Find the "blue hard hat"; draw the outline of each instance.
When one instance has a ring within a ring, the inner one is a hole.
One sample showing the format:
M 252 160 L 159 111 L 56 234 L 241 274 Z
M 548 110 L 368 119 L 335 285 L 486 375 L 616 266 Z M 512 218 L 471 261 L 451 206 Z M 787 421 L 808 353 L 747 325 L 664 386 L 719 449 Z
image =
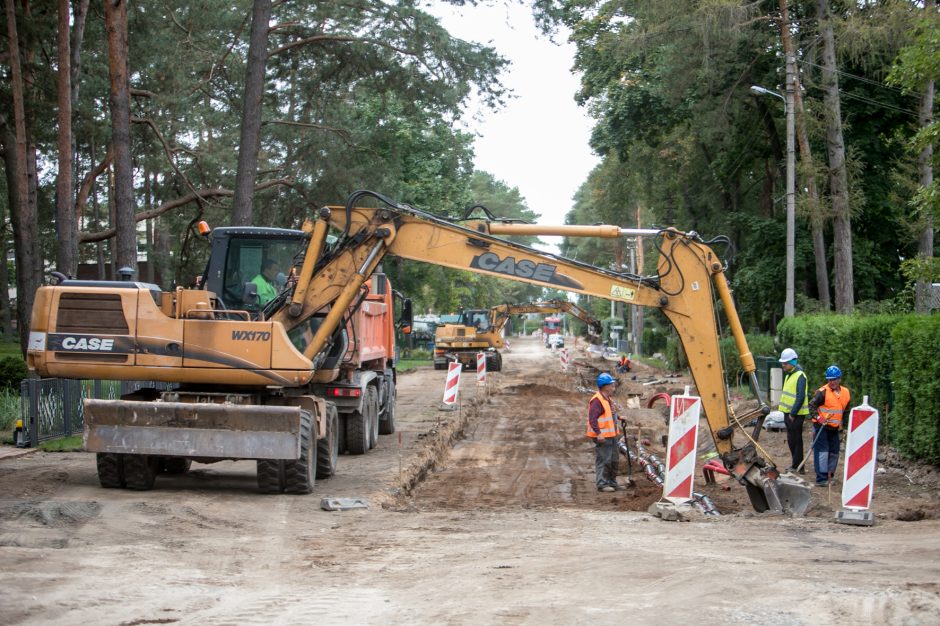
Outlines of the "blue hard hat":
M 835 365 L 831 365 L 826 369 L 825 374 L 825 379 L 830 380 L 838 379 L 842 377 L 842 373 L 839 367 Z
M 598 375 L 597 380 L 597 384 L 598 388 L 611 384 L 615 382 L 614 378 L 608 373 L 605 372 Z

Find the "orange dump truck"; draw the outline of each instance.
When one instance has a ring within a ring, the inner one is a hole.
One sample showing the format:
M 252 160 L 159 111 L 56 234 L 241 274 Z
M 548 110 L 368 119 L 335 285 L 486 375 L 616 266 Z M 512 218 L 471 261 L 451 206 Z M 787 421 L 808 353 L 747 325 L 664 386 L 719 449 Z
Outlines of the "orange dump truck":
M 333 381 L 315 385 L 313 390 L 335 404 L 339 414 L 341 439 L 338 447 L 352 454 L 362 454 L 376 445 L 379 434 L 392 434 L 395 430 L 395 402 L 396 398 L 394 293 L 386 276 L 376 272 L 363 286 L 368 289 L 357 305 L 351 306 L 345 329 L 345 356 L 336 363 Z

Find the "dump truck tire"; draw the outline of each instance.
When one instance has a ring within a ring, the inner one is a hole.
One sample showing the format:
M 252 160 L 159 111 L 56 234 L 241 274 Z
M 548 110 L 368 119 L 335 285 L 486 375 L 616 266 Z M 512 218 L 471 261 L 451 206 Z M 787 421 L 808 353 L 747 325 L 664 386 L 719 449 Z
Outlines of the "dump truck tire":
M 259 490 L 263 493 L 279 494 L 283 492 L 284 488 L 284 462 L 279 460 L 262 459 L 257 461 L 257 481 Z
M 394 382 L 390 382 L 388 388 L 388 396 L 385 411 L 383 417 L 379 423 L 379 433 L 383 435 L 393 434 L 396 429 L 395 419 L 396 413 L 397 394 L 396 387 Z
M 379 430 L 378 392 L 374 386 L 367 387 L 367 416 L 369 427 L 369 450 L 373 449 L 378 444 Z
M 301 410 L 301 450 L 299 459 L 291 461 L 284 461 L 284 489 L 285 493 L 300 495 L 312 493 L 314 487 L 317 467 L 317 450 L 318 452 L 316 425 L 310 412 Z
M 97 453 L 96 458 L 98 478 L 100 483 L 103 488 L 125 488 L 123 455 L 111 453 Z
M 363 411 L 354 411 L 346 415 L 345 424 L 346 440 L 347 452 L 352 455 L 361 455 L 366 453 L 369 448 L 369 424 L 367 419 L 368 407 L 368 402 L 363 402 Z
M 165 457 L 160 460 L 159 468 L 160 472 L 172 475 L 180 475 L 185 474 L 190 470 L 191 464 L 191 459 L 180 457 Z
M 152 489 L 154 484 L 159 464 L 159 458 L 146 455 L 132 454 L 128 454 L 124 456 L 124 471 L 125 485 L 128 489 L 144 491 Z
M 340 432 L 338 414 L 335 405 L 327 402 L 326 431 L 326 437 L 317 441 L 317 463 L 316 478 L 321 479 L 328 478 L 335 475 L 338 456 L 340 449 Z

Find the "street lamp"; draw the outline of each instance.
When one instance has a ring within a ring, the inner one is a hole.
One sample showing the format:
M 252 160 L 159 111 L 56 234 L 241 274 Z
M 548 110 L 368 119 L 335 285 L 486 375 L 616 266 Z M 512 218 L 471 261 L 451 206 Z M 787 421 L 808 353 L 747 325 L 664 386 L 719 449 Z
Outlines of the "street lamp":
M 795 308 L 794 303 L 795 227 L 795 121 L 794 100 L 791 59 L 788 54 L 787 63 L 787 76 L 786 97 L 774 91 L 755 85 L 750 86 L 750 90 L 753 94 L 774 96 L 784 101 L 786 120 L 786 139 L 787 149 L 786 172 L 786 291 L 784 313 L 784 317 L 793 317 Z

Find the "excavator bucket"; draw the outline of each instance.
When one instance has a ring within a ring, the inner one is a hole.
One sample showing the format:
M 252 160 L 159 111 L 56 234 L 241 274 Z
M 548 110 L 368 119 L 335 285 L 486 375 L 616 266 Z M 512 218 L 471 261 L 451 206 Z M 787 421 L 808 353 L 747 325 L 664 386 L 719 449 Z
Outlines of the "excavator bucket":
M 779 513 L 789 513 L 796 516 L 803 516 L 809 507 L 811 495 L 811 486 L 804 480 L 790 473 L 779 475 L 775 469 L 768 471 L 760 472 L 756 471 L 748 472 L 745 485 L 755 511 L 762 512 L 770 510 Z
M 92 452 L 190 457 L 195 458 L 300 459 L 300 408 L 295 406 L 270 406 L 201 403 L 85 399 L 83 404 L 85 428 L 83 437 L 85 449 Z

